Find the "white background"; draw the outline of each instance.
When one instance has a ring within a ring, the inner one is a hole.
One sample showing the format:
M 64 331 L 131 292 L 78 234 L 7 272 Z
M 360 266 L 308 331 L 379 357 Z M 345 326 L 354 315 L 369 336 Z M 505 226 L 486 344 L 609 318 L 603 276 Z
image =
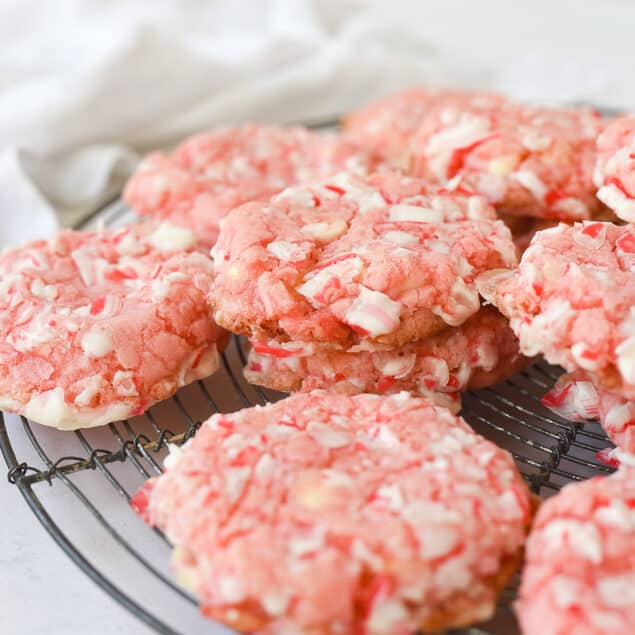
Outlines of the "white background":
M 585 101 L 635 110 L 635 3 L 626 0 L 501 2 L 447 0 L 431 2 L 272 1 L 266 2 L 131 2 L 0 0 L 0 244 L 50 233 L 59 222 L 73 222 L 122 182 L 135 160 L 135 153 L 170 141 L 206 125 L 249 119 L 288 121 L 332 115 L 401 86 L 417 83 L 501 89 L 530 100 L 557 102 Z M 145 629 L 78 571 L 40 528 L 15 489 L 0 478 L 0 632 L 4 635 L 63 635 L 94 625 L 92 632 L 103 635 L 148 633 Z

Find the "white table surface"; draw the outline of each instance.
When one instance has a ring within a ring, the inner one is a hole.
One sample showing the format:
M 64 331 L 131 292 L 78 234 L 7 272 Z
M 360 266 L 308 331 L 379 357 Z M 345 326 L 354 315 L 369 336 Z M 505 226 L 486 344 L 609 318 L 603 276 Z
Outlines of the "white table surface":
M 76 567 L 74 563 L 59 549 L 34 517 L 17 489 L 2 479 L 0 486 L 0 508 L 3 520 L 0 524 L 0 632 L 4 635 L 60 635 L 83 631 L 97 635 L 148 635 L 151 631 L 107 595 Z M 63 587 L 55 581 L 63 579 Z M 92 631 L 87 625 L 94 625 Z

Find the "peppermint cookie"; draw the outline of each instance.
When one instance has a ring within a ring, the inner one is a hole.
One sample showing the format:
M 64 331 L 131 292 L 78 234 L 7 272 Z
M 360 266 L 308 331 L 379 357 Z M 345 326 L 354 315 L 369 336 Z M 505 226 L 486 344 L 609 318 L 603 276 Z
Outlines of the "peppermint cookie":
M 597 139 L 597 161 L 594 175 L 595 183 L 598 188 L 597 197 L 610 208 L 622 219 L 629 222 L 635 222 L 635 116 L 626 116 L 615 119 Z
M 585 222 L 570 226 L 562 224 L 554 228 L 538 232 L 522 258 L 518 269 L 513 272 L 491 272 L 478 280 L 481 291 L 509 318 L 511 327 L 519 338 L 521 352 L 529 356 L 541 353 L 552 363 L 561 365 L 570 372 L 580 369 L 587 371 L 605 388 L 627 399 L 635 399 L 635 254 L 635 232 L 633 227 L 601 222 Z
M 508 228 L 494 218 L 494 211 L 480 196 L 428 191 L 426 183 L 386 171 L 363 178 L 341 173 L 319 186 L 300 186 L 287 189 L 267 204 L 250 203 L 236 209 L 226 218 L 212 254 L 215 264 L 215 282 L 211 296 L 217 322 L 230 330 L 260 340 L 313 342 L 331 349 L 348 349 L 364 341 L 371 345 L 398 346 L 435 333 L 447 325 L 458 326 L 481 308 L 474 281 L 478 274 L 498 266 L 513 266 L 517 258 Z
M 573 421 L 598 420 L 612 442 L 617 446 L 628 453 L 635 454 L 635 402 L 623 398 L 600 385 L 596 384 L 592 375 L 584 371 L 577 371 L 573 373 L 567 373 L 560 377 L 554 386 L 542 399 L 543 404 L 562 417 Z
M 593 173 L 596 157 L 595 142 L 605 123 L 595 111 L 583 109 L 566 110 L 532 107 L 507 102 L 490 107 L 476 106 L 472 103 L 460 104 L 455 102 L 437 107 L 426 116 L 412 141 L 411 172 L 435 181 L 463 187 L 484 194 L 501 214 L 572 220 L 591 219 L 602 208 L 595 196 Z
M 152 153 L 145 158 L 126 186 L 123 199 L 140 215 L 169 220 L 173 224 L 191 229 L 203 245 L 211 246 L 216 240 L 220 221 L 231 209 L 243 203 L 254 200 L 265 201 L 286 187 L 305 180 L 324 179 L 341 170 L 365 171 L 374 165 L 374 161 L 355 144 L 332 133 L 315 133 L 299 127 L 285 128 L 250 124 L 236 128 L 220 128 L 193 136 L 182 143 L 172 154 Z
M 633 510 L 635 499 L 635 468 L 624 467 L 611 476 L 594 478 L 581 483 L 567 485 L 561 492 L 543 504 L 538 512 L 527 544 L 526 559 L 516 609 L 523 635 L 631 635 L 635 630 L 635 514 Z
M 198 597 L 205 614 L 243 632 L 269 634 L 310 634 L 365 633 L 372 635 L 439 631 L 487 619 L 494 610 L 498 595 L 518 563 L 532 513 L 532 498 L 509 454 L 475 433 L 464 421 L 424 400 L 403 393 L 387 397 L 372 395 L 347 396 L 316 390 L 264 406 L 211 417 L 192 440 L 167 458 L 165 475 L 148 481 L 131 503 L 146 521 L 164 531 L 175 546 L 173 564 L 178 580 Z
M 65 429 L 92 427 L 142 413 L 153 403 L 171 396 L 179 387 L 215 372 L 218 364 L 217 344 L 222 332 L 213 322 L 206 299 L 212 280 L 212 263 L 205 255 L 190 251 L 196 240 L 191 232 L 164 224 L 155 228 L 139 227 L 93 233 L 63 231 L 48 241 L 38 241 L 5 251 L 0 257 L 0 408 L 22 414 L 39 423 Z
M 475 106 L 486 107 L 494 107 L 505 102 L 506 98 L 495 93 L 447 90 L 416 87 L 394 93 L 356 111 L 349 113 L 343 118 L 342 125 L 344 133 L 374 154 L 384 158 L 397 167 L 407 167 L 411 139 L 419 127 L 424 117 L 436 106 L 455 103 L 464 104 L 469 103 Z
M 354 394 L 362 392 L 379 393 L 392 393 L 404 390 L 426 396 L 453 409 L 460 407 L 459 391 L 481 388 L 498 382 L 524 367 L 530 361 L 519 354 L 517 341 L 504 317 L 494 309 L 485 307 L 460 327 L 446 329 L 437 335 L 396 349 L 352 352 L 317 350 L 310 344 L 281 344 L 254 341 L 244 373 L 249 382 L 280 391 L 308 391 L 319 388 L 331 389 L 341 393 Z

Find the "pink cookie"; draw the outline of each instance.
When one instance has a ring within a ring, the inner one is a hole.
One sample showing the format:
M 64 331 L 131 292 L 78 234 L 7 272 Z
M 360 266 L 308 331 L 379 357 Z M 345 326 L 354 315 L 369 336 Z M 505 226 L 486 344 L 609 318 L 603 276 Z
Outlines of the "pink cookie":
M 407 167 L 411 139 L 419 127 L 425 115 L 436 106 L 457 103 L 461 104 L 470 103 L 483 107 L 494 107 L 505 102 L 507 98 L 493 93 L 431 89 L 418 87 L 400 91 L 383 98 L 345 116 L 342 122 L 343 132 L 374 154 L 384 158 L 397 167 Z
M 139 214 L 157 217 L 192 230 L 202 244 L 210 246 L 215 242 L 221 219 L 234 207 L 252 200 L 266 200 L 286 187 L 298 182 L 326 178 L 342 169 L 365 171 L 374 165 L 374 161 L 354 143 L 331 133 L 315 133 L 299 127 L 285 128 L 250 124 L 237 128 L 221 128 L 198 134 L 184 141 L 172 154 L 152 153 L 145 158 L 126 186 L 124 198 Z
M 192 440 L 167 458 L 165 475 L 148 481 L 131 503 L 146 521 L 164 531 L 175 546 L 173 565 L 180 582 L 198 596 L 205 614 L 244 632 L 272 635 L 363 633 L 370 635 L 408 635 L 420 629 L 427 633 L 484 620 L 493 613 L 498 594 L 516 567 L 532 515 L 532 498 L 509 454 L 473 432 L 464 421 L 424 400 L 402 393 L 393 396 L 361 395 L 353 397 L 316 390 L 264 406 L 211 417 Z
M 560 493 L 544 503 L 538 512 L 527 544 L 526 559 L 516 610 L 523 635 L 632 635 L 635 631 L 635 468 L 625 467 L 609 477 L 597 477 L 581 483 L 567 485 Z
M 0 257 L 0 408 L 17 412 L 37 422 L 63 429 L 93 427 L 141 413 L 154 403 L 172 395 L 180 386 L 212 374 L 218 366 L 217 344 L 222 332 L 214 323 L 206 299 L 212 280 L 212 263 L 205 255 L 190 251 L 196 240 L 191 232 L 164 224 L 154 228 L 142 227 L 92 233 L 62 231 L 49 241 L 38 241 L 5 251 Z
M 595 383 L 593 376 L 584 371 L 577 371 L 573 373 L 567 373 L 560 377 L 554 386 L 542 399 L 543 404 L 564 418 L 574 421 L 581 421 L 598 419 L 608 436 L 615 445 L 628 453 L 635 454 L 635 402 L 623 398 Z
M 430 192 L 423 182 L 387 171 L 363 178 L 341 173 L 320 186 L 288 188 L 268 204 L 250 203 L 235 210 L 225 219 L 218 241 L 212 251 L 215 264 L 215 282 L 212 297 L 217 322 L 232 331 L 260 340 L 315 342 L 331 349 L 347 349 L 362 342 L 398 346 L 437 332 L 446 325 L 458 326 L 479 310 L 480 302 L 473 279 L 480 273 L 498 266 L 513 266 L 517 259 L 509 231 L 502 222 L 493 220 L 495 211 L 479 196 Z
M 515 272 L 491 272 L 478 279 L 481 290 L 510 320 L 510 325 L 519 338 L 521 351 L 528 357 L 543 353 L 549 362 L 561 365 L 570 372 L 579 369 L 587 370 L 602 386 L 627 399 L 635 399 L 635 236 L 634 228 L 599 222 L 586 222 L 569 226 L 564 224 L 537 233 Z
M 595 183 L 599 189 L 597 193 L 598 198 L 616 213 L 622 219 L 629 222 L 635 222 L 635 116 L 625 116 L 614 120 L 597 139 L 597 161 L 594 175 Z
M 572 220 L 590 219 L 602 208 L 596 198 L 592 176 L 596 157 L 595 142 L 605 123 L 596 112 L 584 109 L 566 110 L 532 107 L 507 102 L 484 108 L 467 101 L 463 105 L 455 102 L 434 108 L 424 119 L 412 142 L 411 173 L 451 186 L 459 185 L 482 194 L 503 214 Z
M 493 308 L 483 308 L 460 327 L 446 329 L 436 336 L 403 346 L 399 349 L 352 352 L 316 350 L 312 344 L 285 344 L 254 342 L 244 373 L 249 382 L 281 391 L 308 391 L 318 388 L 330 389 L 347 394 L 366 393 L 393 393 L 405 390 L 433 398 L 436 403 L 458 410 L 460 406 L 459 393 L 464 390 L 484 387 L 498 382 L 525 366 L 530 361 L 519 354 L 517 341 L 504 317 Z

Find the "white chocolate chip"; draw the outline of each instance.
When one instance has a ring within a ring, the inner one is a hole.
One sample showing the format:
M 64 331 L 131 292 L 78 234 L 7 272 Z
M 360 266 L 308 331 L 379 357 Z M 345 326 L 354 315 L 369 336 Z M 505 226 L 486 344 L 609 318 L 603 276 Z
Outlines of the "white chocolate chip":
M 186 228 L 173 225 L 167 222 L 163 222 L 149 235 L 149 242 L 158 249 L 164 251 L 178 251 L 192 249 L 197 243 L 196 237 L 193 232 Z
M 320 242 L 325 243 L 330 242 L 340 237 L 347 230 L 347 224 L 342 220 L 337 220 L 330 222 L 323 222 L 308 224 L 302 227 L 302 233 Z
M 89 357 L 102 357 L 114 350 L 114 345 L 110 333 L 99 325 L 95 325 L 83 334 L 81 341 L 81 348 Z

